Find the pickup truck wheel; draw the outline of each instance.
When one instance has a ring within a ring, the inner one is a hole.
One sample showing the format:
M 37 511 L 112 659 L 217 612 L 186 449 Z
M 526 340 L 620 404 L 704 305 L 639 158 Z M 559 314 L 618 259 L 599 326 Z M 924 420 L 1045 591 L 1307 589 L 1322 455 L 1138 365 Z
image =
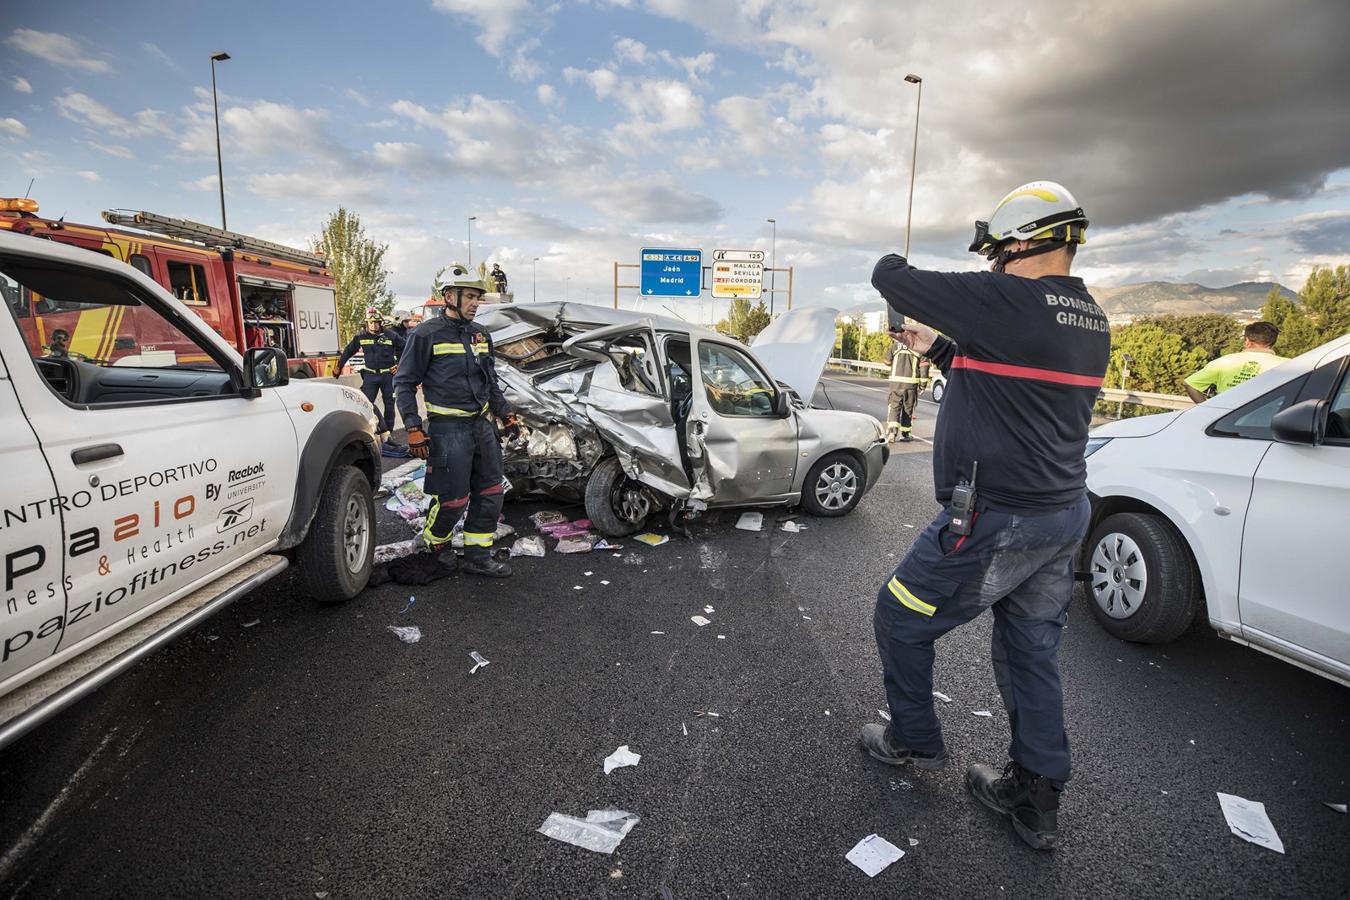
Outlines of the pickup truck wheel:
M 936 379 L 932 384 L 931 389 L 932 398 L 935 403 L 941 404 L 945 391 L 945 382 Z
M 845 515 L 853 510 L 861 499 L 866 481 L 866 475 L 861 462 L 849 454 L 837 451 L 821 459 L 809 471 L 802 485 L 801 505 L 809 514 L 819 517 L 836 517 Z
M 584 502 L 588 518 L 603 534 L 613 537 L 623 537 L 634 533 L 640 529 L 651 510 L 651 503 L 644 490 L 624 474 L 617 457 L 611 456 L 602 460 L 594 468 L 586 484 Z
M 314 598 L 322 602 L 341 602 L 353 598 L 364 589 L 369 579 L 373 562 L 375 513 L 371 488 L 364 476 L 353 466 L 340 466 L 330 472 L 324 485 L 309 533 L 297 552 L 297 561 L 306 586 Z
M 1169 523 L 1157 516 L 1135 513 L 1119 513 L 1102 520 L 1089 539 L 1089 570 L 1088 599 L 1093 615 L 1106 631 L 1120 639 L 1143 643 L 1167 643 L 1179 637 L 1193 622 L 1198 603 L 1194 568 L 1185 542 Z

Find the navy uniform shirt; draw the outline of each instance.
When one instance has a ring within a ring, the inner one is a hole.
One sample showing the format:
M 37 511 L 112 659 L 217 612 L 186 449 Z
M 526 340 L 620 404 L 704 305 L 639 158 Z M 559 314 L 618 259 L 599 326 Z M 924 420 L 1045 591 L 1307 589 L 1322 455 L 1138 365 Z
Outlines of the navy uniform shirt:
M 957 483 L 969 480 L 974 461 L 980 462 L 976 487 L 982 506 L 1009 511 L 1048 511 L 1071 506 L 1085 491 L 1084 450 L 1094 406 L 1109 362 L 1110 336 L 1106 315 L 1089 294 L 1081 278 L 1057 275 L 1034 279 L 996 272 L 940 273 L 914 269 L 901 257 L 889 254 L 876 264 L 871 282 L 894 309 L 943 333 L 927 355 L 947 374 L 947 385 L 936 426 L 933 461 L 936 499 L 946 506 Z
M 423 429 L 415 391 L 421 385 L 426 408 L 431 417 L 471 417 L 488 410 L 502 419 L 512 411 L 502 392 L 496 376 L 492 341 L 486 330 L 476 324 L 440 314 L 423 322 L 410 335 L 395 378 L 395 394 L 400 415 L 408 428 Z
M 364 361 L 362 371 L 380 373 L 389 371 L 396 365 L 404 349 L 404 343 L 402 339 L 386 329 L 374 333 L 364 329 L 353 337 L 340 356 L 336 369 L 339 373 L 350 358 L 358 352 L 362 352 Z

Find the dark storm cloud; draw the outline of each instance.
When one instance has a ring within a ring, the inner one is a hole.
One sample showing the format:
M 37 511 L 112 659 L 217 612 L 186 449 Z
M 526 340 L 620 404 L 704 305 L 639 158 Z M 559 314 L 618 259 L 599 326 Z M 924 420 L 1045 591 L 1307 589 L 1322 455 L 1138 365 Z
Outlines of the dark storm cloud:
M 1298 222 L 1292 230 L 1290 236 L 1296 247 L 1305 253 L 1321 255 L 1350 255 L 1350 213 L 1336 213 L 1312 218 L 1308 218 Z

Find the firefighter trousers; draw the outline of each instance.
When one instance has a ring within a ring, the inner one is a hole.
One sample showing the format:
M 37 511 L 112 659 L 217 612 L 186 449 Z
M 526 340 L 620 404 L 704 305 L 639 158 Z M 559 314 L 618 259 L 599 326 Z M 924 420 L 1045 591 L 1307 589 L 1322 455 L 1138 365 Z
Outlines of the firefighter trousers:
M 892 383 L 888 399 L 888 428 L 898 428 L 902 434 L 907 434 L 911 431 L 914 412 L 918 401 L 919 391 L 918 384 Z
M 483 415 L 463 418 L 433 418 L 427 428 L 431 444 L 424 484 L 426 492 L 433 497 L 423 532 L 428 546 L 434 550 L 450 541 L 455 524 L 465 514 L 464 533 L 465 556 L 483 558 L 490 555 L 503 501 L 503 462 L 499 440 L 493 423 Z
M 911 750 L 936 754 L 946 749 L 933 702 L 934 640 L 992 608 L 994 618 L 991 651 L 994 673 L 1011 725 L 1010 758 L 1061 787 L 1070 779 L 1070 750 L 1065 728 L 1058 654 L 1073 586 L 1073 560 L 1089 521 L 1089 503 L 1085 496 L 1071 507 L 1043 514 L 1015 514 L 987 509 L 975 514 L 971 535 L 961 536 L 950 533 L 951 514 L 943 511 L 924 531 L 878 594 L 873 626 L 883 667 L 893 737 Z
M 394 397 L 393 374 L 389 372 L 376 372 L 362 370 L 361 375 L 362 383 L 361 388 L 362 392 L 375 408 L 377 417 L 379 421 L 378 428 L 381 434 L 392 431 L 394 408 Z M 376 396 L 382 394 L 382 407 L 376 404 Z

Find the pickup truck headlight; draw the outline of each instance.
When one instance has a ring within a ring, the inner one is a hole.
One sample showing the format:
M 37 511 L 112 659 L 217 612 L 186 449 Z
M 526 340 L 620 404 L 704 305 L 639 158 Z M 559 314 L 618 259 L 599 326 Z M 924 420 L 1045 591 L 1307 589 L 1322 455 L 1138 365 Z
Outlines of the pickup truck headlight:
M 1099 450 L 1112 440 L 1112 438 L 1106 437 L 1090 437 L 1086 444 L 1084 454 L 1085 459 L 1089 457 Z

